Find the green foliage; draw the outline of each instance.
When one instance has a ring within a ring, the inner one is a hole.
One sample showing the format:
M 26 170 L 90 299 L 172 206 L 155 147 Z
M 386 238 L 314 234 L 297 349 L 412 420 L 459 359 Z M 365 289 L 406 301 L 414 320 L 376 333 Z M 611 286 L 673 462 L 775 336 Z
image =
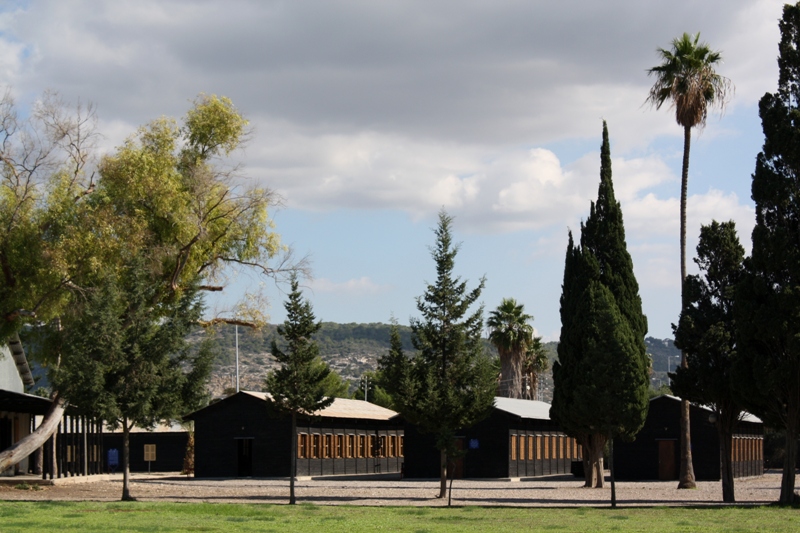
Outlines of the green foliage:
M 736 421 L 739 411 L 738 394 L 734 393 L 731 373 L 736 349 L 736 324 L 733 313 L 734 301 L 734 292 L 741 276 L 745 250 L 740 246 L 733 221 L 721 223 L 714 221 L 709 225 L 702 227 L 695 262 L 699 267 L 701 274 L 688 276 L 684 283 L 686 304 L 681 314 L 678 326 L 674 327 L 676 346 L 686 353 L 689 368 L 678 368 L 673 378 L 673 390 L 680 396 L 694 402 L 713 407 L 718 414 L 730 411 L 732 420 Z
M 581 244 L 576 246 L 570 233 L 566 256 L 561 308 L 562 329 L 557 361 L 553 367 L 554 393 L 551 415 L 569 434 L 585 442 L 590 435 L 619 436 L 631 440 L 643 425 L 648 405 L 648 377 L 649 361 L 643 344 L 648 322 L 641 309 L 641 301 L 631 259 L 626 247 L 621 209 L 614 196 L 607 128 L 604 122 L 601 156 L 601 178 L 597 203 L 591 203 L 589 219 L 582 225 Z
M 678 326 L 673 326 L 676 346 L 683 350 L 688 366 L 678 368 L 672 376 L 672 388 L 680 397 L 712 408 L 716 414 L 720 449 L 723 502 L 735 502 L 732 462 L 732 436 L 742 410 L 740 396 L 734 389 L 732 373 L 736 350 L 736 324 L 733 313 L 734 292 L 742 274 L 744 251 L 738 240 L 734 222 L 720 223 L 713 221 L 711 225 L 701 227 L 696 260 L 702 275 L 687 276 L 683 286 L 684 304 Z
M 132 424 L 141 427 L 150 427 L 162 420 L 174 418 L 199 407 L 207 400 L 204 389 L 214 355 L 210 345 L 205 342 L 197 352 L 190 352 L 185 336 L 199 318 L 201 309 L 196 291 L 185 291 L 180 299 L 167 306 L 162 306 L 158 315 L 154 314 L 149 305 L 155 288 L 139 263 L 135 262 L 123 273 L 108 277 L 103 284 L 89 292 L 83 304 L 74 306 L 62 313 L 61 328 L 51 328 L 49 347 L 62 355 L 61 365 L 52 371 L 52 385 L 84 413 L 101 418 L 113 426 Z
M 288 413 L 313 413 L 326 407 L 333 402 L 333 397 L 326 397 L 324 383 L 330 372 L 328 366 L 320 361 L 318 355 L 318 347 L 311 337 L 321 326 L 316 322 L 310 303 L 302 298 L 297 278 L 293 277 L 291 281 L 291 292 L 284 306 L 288 317 L 277 330 L 279 335 L 284 338 L 286 345 L 282 350 L 274 339 L 272 343 L 271 353 L 282 366 L 269 374 L 266 381 L 266 389 L 272 396 L 272 401 L 279 409 Z
M 465 282 L 453 276 L 454 262 L 459 247 L 452 242 L 451 229 L 452 219 L 443 210 L 439 215 L 439 223 L 435 231 L 436 243 L 432 250 L 437 274 L 436 282 L 428 285 L 423 296 L 417 298 L 417 307 L 423 318 L 411 319 L 412 341 L 417 352 L 409 360 L 398 353 L 392 354 L 381 368 L 387 375 L 404 377 L 393 396 L 402 415 L 419 427 L 421 431 L 435 434 L 437 448 L 448 457 L 456 457 L 455 438 L 456 430 L 473 425 L 489 414 L 496 390 L 495 377 L 492 373 L 490 361 L 484 351 L 481 336 L 483 323 L 481 307 L 470 314 L 469 310 L 479 297 L 484 285 L 483 278 L 475 289 L 468 291 Z M 443 463 L 442 474 L 447 474 Z M 395 336 L 394 347 L 399 346 Z
M 504 298 L 496 310 L 492 311 L 487 322 L 490 331 L 489 340 L 497 348 L 501 363 L 501 371 L 499 392 L 500 396 L 515 398 L 523 398 L 523 363 L 530 351 L 533 357 L 528 357 L 531 369 L 536 366 L 536 357 L 531 350 L 535 349 L 534 343 L 533 326 L 529 324 L 534 317 L 525 313 L 523 304 L 518 304 L 514 298 Z
M 738 358 L 735 370 L 737 385 L 748 410 L 755 413 L 776 429 L 785 429 L 786 453 L 780 502 L 789 504 L 793 499 L 797 442 L 800 431 L 800 304 L 800 173 L 800 5 L 785 5 L 780 26 L 781 31 L 778 92 L 765 94 L 760 101 L 759 108 L 765 138 L 762 152 L 758 154 L 752 184 L 752 197 L 755 203 L 756 223 L 752 233 L 752 255 L 745 260 L 745 272 L 736 294 L 736 309 Z
M 726 98 L 731 89 L 730 81 L 715 72 L 714 67 L 723 61 L 720 52 L 711 50 L 708 44 L 699 42 L 700 32 L 693 36 L 687 33 L 673 40 L 671 49 L 657 49 L 663 63 L 649 70 L 648 74 L 656 78 L 647 100 L 658 109 L 666 102 L 671 102 L 675 109 L 677 124 L 690 128 L 705 124 L 709 106 L 724 107 Z

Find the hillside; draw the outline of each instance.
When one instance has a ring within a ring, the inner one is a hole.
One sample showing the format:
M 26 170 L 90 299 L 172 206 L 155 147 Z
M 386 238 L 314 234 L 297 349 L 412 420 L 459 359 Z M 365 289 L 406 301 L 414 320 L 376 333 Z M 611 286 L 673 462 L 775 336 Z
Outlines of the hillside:
M 315 337 L 320 349 L 320 356 L 345 379 L 355 385 L 365 371 L 376 370 L 378 357 L 389 350 L 389 339 L 390 325 L 381 323 L 358 324 L 354 323 L 346 324 L 323 322 L 322 327 Z M 239 327 L 240 387 L 247 390 L 261 390 L 266 373 L 277 365 L 268 350 L 272 339 L 276 334 L 276 325 L 270 325 L 259 331 Z M 222 326 L 215 329 L 214 336 L 218 346 L 218 354 L 214 367 L 210 388 L 212 395 L 219 396 L 224 390 L 235 386 L 235 328 L 231 326 Z M 671 339 L 656 339 L 649 336 L 646 340 L 647 350 L 653 361 L 652 383 L 655 387 L 668 382 L 666 372 L 670 357 L 673 370 L 681 354 L 674 346 Z M 552 376 L 548 370 L 541 383 L 541 399 L 548 402 L 552 397 Z M 399 326 L 404 349 L 411 351 L 411 329 L 406 326 Z M 557 356 L 557 342 L 549 342 L 544 344 L 551 367 Z M 491 353 L 497 354 L 487 341 L 487 348 Z

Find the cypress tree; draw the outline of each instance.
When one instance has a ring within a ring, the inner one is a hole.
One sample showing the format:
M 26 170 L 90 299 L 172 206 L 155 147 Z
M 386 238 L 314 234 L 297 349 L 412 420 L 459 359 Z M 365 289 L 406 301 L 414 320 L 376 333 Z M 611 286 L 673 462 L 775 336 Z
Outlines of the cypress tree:
M 607 441 L 616 437 L 632 439 L 644 423 L 648 405 L 648 361 L 644 344 L 647 322 L 642 310 L 631 258 L 627 251 L 621 208 L 614 196 L 607 126 L 604 121 L 601 154 L 601 177 L 597 202 L 591 202 L 589 219 L 581 227 L 581 244 L 576 246 L 570 233 L 566 256 L 561 302 L 562 327 L 557 360 L 553 368 L 554 392 L 551 417 L 584 446 L 584 466 L 587 486 L 603 487 L 603 450 Z
M 781 38 L 779 46 L 779 79 L 777 93 L 766 93 L 759 102 L 759 110 L 765 139 L 762 152 L 758 154 L 752 182 L 752 198 L 755 202 L 756 224 L 752 233 L 752 255 L 745 260 L 745 272 L 736 294 L 736 307 L 738 355 L 734 371 L 737 386 L 748 410 L 758 415 L 770 426 L 784 430 L 786 441 L 780 503 L 789 504 L 794 500 L 795 470 L 800 422 L 800 273 L 800 4 L 785 6 L 780 24 Z

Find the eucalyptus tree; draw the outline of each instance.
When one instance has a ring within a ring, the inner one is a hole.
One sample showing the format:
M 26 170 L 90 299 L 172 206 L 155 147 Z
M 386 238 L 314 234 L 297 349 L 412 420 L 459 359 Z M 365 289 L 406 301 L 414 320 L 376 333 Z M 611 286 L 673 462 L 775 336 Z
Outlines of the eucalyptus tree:
M 24 322 L 41 323 L 58 316 L 101 282 L 133 265 L 134 256 L 154 288 L 146 304 L 153 321 L 186 291 L 223 291 L 227 264 L 254 271 L 258 275 L 280 278 L 305 266 L 291 260 L 273 227 L 269 214 L 279 199 L 268 189 L 242 186 L 235 166 L 228 166 L 225 159 L 248 137 L 247 121 L 228 98 L 200 94 L 182 123 L 163 117 L 140 128 L 113 153 L 102 158 L 91 173 L 86 163 L 92 159 L 85 130 L 92 121 L 83 114 L 67 115 L 58 104 L 44 105 L 33 133 L 20 133 L 10 99 L 1 107 L 6 137 L 2 161 L 0 260 L 5 284 L 0 284 L 1 335 L 20 328 Z M 55 389 L 53 410 L 37 431 L 0 455 L 0 466 L 4 469 L 39 447 L 56 428 L 67 399 Z M 199 323 L 225 322 L 252 325 L 264 322 L 261 308 L 243 306 L 236 318 L 217 316 Z M 69 355 L 52 352 L 37 355 L 56 373 L 58 359 Z
M 657 109 L 668 102 L 674 108 L 676 121 L 684 129 L 684 138 L 681 181 L 680 208 L 680 234 L 681 280 L 682 285 L 686 277 L 686 210 L 691 140 L 691 129 L 702 128 L 706 123 L 709 109 L 717 108 L 722 111 L 733 88 L 729 79 L 718 74 L 715 69 L 722 61 L 721 53 L 710 49 L 709 44 L 699 41 L 701 34 L 692 35 L 685 33 L 672 41 L 671 49 L 657 49 L 662 63 L 648 70 L 648 74 L 654 77 L 655 81 L 646 100 Z M 683 398 L 681 405 L 681 462 L 679 488 L 691 488 L 696 487 L 691 455 L 691 443 L 689 419 L 689 402 Z M 687 360 L 684 352 L 680 365 L 686 368 Z M 685 296 L 682 292 L 682 308 L 686 305 Z

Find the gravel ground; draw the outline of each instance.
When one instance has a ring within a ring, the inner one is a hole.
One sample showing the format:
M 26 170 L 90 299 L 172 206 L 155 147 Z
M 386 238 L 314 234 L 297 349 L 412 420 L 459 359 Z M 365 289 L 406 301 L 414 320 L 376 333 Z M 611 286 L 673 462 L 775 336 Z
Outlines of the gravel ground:
M 606 506 L 610 503 L 610 485 L 602 489 L 587 489 L 582 487 L 582 481 L 569 477 L 516 480 L 456 480 L 453 484 L 453 505 L 556 507 Z M 173 474 L 150 475 L 138 474 L 132 477 L 131 494 L 141 501 L 244 503 L 288 503 L 288 479 L 192 479 Z M 297 501 L 323 505 L 416 506 L 444 506 L 448 501 L 435 498 L 439 482 L 431 480 L 405 480 L 328 478 L 296 481 Z M 665 505 L 671 506 L 719 504 L 722 500 L 720 482 L 699 482 L 697 490 L 676 490 L 676 481 L 664 482 L 617 482 L 617 502 L 623 506 L 642 506 Z M 114 501 L 120 499 L 122 486 L 121 475 L 100 481 L 59 484 L 41 487 L 39 491 L 15 489 L 13 484 L 0 484 L 0 500 L 52 501 L 57 500 L 88 501 Z M 781 477 L 779 472 L 769 472 L 761 477 L 737 479 L 735 489 L 738 504 L 769 504 L 779 499 Z M 28 483 L 37 482 L 31 478 Z

